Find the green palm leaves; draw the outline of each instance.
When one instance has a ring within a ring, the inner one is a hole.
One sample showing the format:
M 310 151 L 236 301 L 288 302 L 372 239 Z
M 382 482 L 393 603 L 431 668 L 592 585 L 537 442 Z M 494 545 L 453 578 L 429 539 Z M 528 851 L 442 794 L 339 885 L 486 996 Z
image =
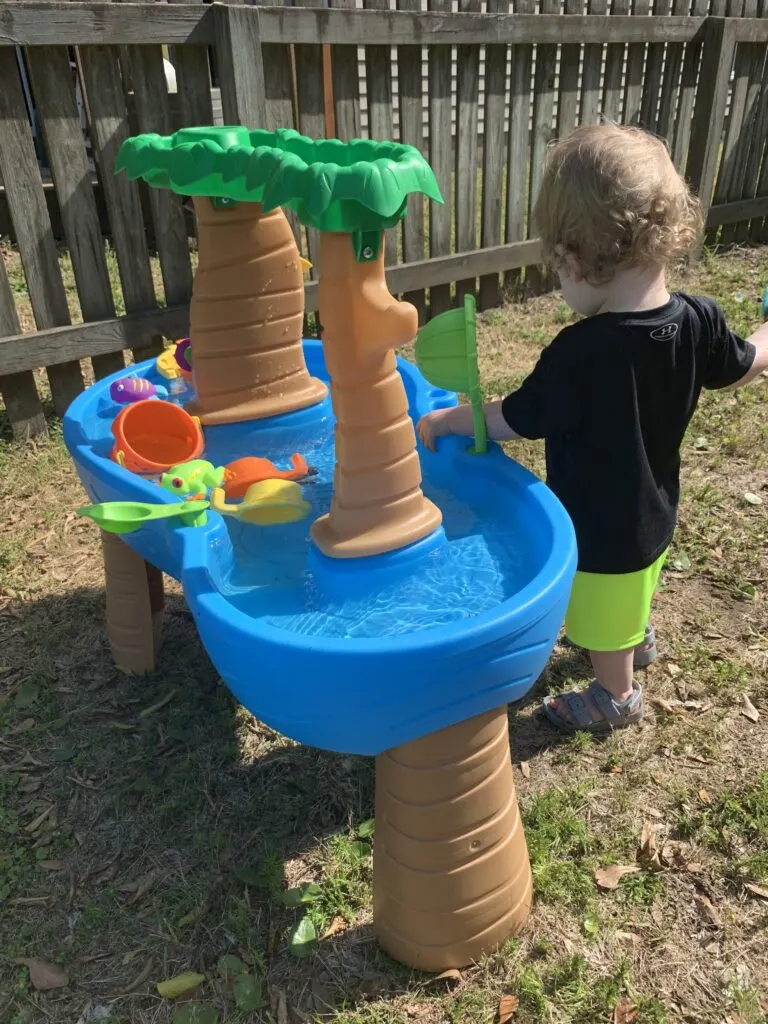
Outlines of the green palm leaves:
M 324 232 L 372 233 L 394 226 L 405 214 L 408 194 L 420 193 L 437 202 L 443 201 L 432 170 L 416 148 L 391 142 L 312 140 L 291 129 L 249 131 L 243 127 L 185 128 L 168 137 L 150 134 L 128 138 L 121 148 L 115 171 L 124 171 L 132 179 L 141 178 L 153 187 L 168 188 L 180 194 L 202 196 L 237 202 L 261 202 L 267 212 L 279 206 L 293 210 L 303 223 Z

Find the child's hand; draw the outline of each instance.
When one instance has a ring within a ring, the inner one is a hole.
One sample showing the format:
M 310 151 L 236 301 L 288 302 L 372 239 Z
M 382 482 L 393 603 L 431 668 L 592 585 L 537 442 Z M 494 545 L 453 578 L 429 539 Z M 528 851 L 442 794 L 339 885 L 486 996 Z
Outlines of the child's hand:
M 436 448 L 436 441 L 438 437 L 462 432 L 454 421 L 457 419 L 458 407 L 433 411 L 425 416 L 419 421 L 417 428 L 420 440 L 428 450 L 434 452 Z

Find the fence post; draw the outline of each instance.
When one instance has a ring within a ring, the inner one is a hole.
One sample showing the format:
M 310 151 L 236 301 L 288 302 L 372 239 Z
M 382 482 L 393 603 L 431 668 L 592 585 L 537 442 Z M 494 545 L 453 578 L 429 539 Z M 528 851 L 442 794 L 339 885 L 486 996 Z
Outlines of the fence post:
M 701 69 L 695 103 L 686 170 L 686 175 L 701 201 L 705 220 L 711 206 L 718 161 L 735 47 L 735 20 L 718 17 L 709 17 L 704 25 Z
M 215 52 L 221 92 L 223 123 L 230 125 L 243 125 L 250 129 L 267 128 L 265 86 L 258 8 L 251 6 L 236 6 L 215 4 L 213 9 L 215 20 Z

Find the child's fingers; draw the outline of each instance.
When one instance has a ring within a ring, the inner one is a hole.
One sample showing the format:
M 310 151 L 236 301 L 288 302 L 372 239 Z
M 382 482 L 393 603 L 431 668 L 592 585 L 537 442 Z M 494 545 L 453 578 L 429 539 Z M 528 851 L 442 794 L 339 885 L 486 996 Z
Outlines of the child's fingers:
M 434 451 L 434 435 L 428 417 L 424 417 L 419 422 L 417 426 L 417 431 L 421 441 L 426 448 L 431 451 Z

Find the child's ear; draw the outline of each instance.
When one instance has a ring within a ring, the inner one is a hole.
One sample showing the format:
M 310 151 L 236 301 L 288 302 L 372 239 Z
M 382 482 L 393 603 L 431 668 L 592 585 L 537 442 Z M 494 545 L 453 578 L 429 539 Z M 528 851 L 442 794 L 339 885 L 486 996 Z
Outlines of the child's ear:
M 585 280 L 585 276 L 582 272 L 578 259 L 571 253 L 566 253 L 564 260 L 564 267 L 569 278 L 575 283 L 579 283 Z

